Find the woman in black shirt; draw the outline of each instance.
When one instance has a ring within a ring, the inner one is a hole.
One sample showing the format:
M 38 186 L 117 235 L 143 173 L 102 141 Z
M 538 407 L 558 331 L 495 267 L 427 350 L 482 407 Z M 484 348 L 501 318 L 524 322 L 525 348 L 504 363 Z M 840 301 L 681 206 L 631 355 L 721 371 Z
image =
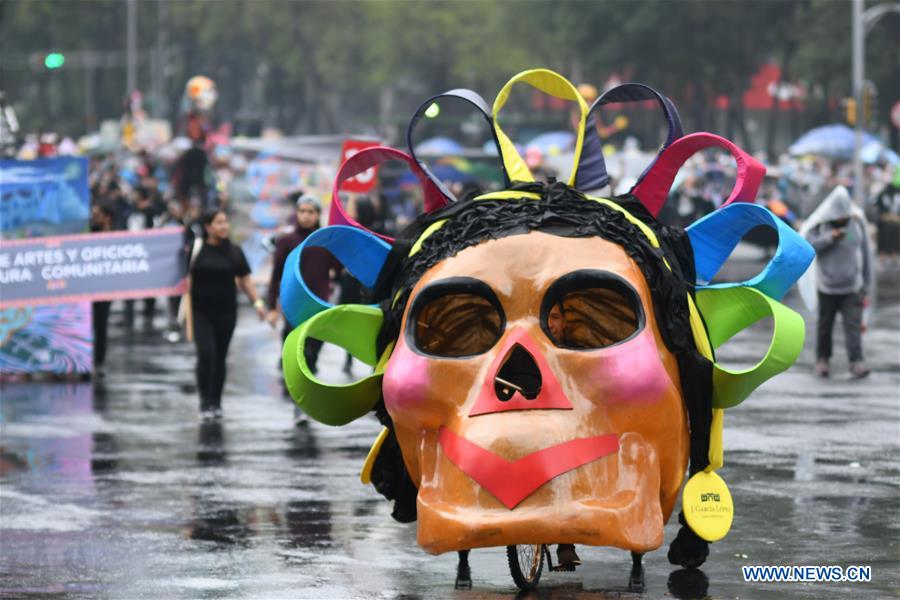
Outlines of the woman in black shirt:
M 204 418 L 221 417 L 221 397 L 226 375 L 226 361 L 228 349 L 237 319 L 237 301 L 236 294 L 238 286 L 246 293 L 261 320 L 265 317 L 264 302 L 258 297 L 250 276 L 250 269 L 243 251 L 229 240 L 230 225 L 226 213 L 221 210 L 211 210 L 203 215 L 204 240 L 198 253 L 192 259 L 190 269 L 190 282 L 194 340 L 197 350 L 196 376 L 200 398 L 200 409 Z

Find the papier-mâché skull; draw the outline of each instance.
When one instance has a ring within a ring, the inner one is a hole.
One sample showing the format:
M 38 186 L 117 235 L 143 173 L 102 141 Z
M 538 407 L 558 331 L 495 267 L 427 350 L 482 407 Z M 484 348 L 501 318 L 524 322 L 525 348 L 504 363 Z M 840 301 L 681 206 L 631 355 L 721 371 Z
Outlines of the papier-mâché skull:
M 754 200 L 765 173 L 763 165 L 729 141 L 709 133 L 684 134 L 672 101 L 646 86 L 629 82 L 606 91 L 589 107 L 573 85 L 553 72 L 537 68 L 515 76 L 498 94 L 492 109 L 474 91 L 455 89 L 426 100 L 415 113 L 408 130 L 409 154 L 383 146 L 364 149 L 340 165 L 332 192 L 329 227 L 313 232 L 287 259 L 280 289 L 284 314 L 294 328 L 282 348 L 285 383 L 297 406 L 321 423 L 340 426 L 373 413 L 383 426 L 361 470 L 360 479 L 394 502 L 392 517 L 401 522 L 418 521 L 418 543 L 431 553 L 460 550 L 456 585 L 471 585 L 467 549 L 480 547 L 545 544 L 611 545 L 634 551 L 631 578 L 641 582 L 640 553 L 659 547 L 685 476 L 679 530 L 669 547 L 668 561 L 685 568 L 698 567 L 730 527 L 733 508 L 727 486 L 715 471 L 723 466 L 724 411 L 742 403 L 755 388 L 793 364 L 803 347 L 803 318 L 778 302 L 813 260 L 811 246 Z M 433 105 L 445 98 L 468 103 L 486 121 L 502 163 L 503 190 L 455 197 L 415 155 L 412 132 Z M 538 183 L 496 118 L 517 81 L 579 106 L 572 171 L 567 182 Z M 629 193 L 609 199 L 586 194 L 609 183 L 596 126 L 596 110 L 612 102 L 656 101 L 666 120 L 669 135 L 656 158 Z M 406 163 L 422 186 L 423 213 L 395 238 L 367 230 L 344 210 L 340 195 L 341 183 L 389 159 Z M 709 148 L 725 149 L 736 161 L 735 187 L 719 209 L 683 230 L 658 220 L 678 171 L 692 155 Z M 312 292 L 299 267 L 304 248 L 325 247 L 371 292 L 366 304 L 332 305 Z M 779 241 L 773 258 L 756 276 L 741 282 L 718 282 L 717 275 L 740 239 L 759 225 L 773 230 Z M 305 343 L 312 338 L 339 345 L 374 369 L 351 384 L 320 381 L 306 362 Z M 768 316 L 775 321 L 767 353 L 750 369 L 733 370 L 716 362 L 716 351 L 739 331 Z M 518 550 L 508 548 L 512 575 L 522 590 L 531 588 L 511 567 Z
M 384 375 L 383 393 L 410 476 L 418 488 L 418 543 L 431 552 L 509 544 L 565 542 L 613 546 L 643 552 L 662 545 L 664 524 L 672 510 L 688 462 L 689 436 L 676 361 L 663 342 L 656 322 L 650 290 L 639 267 L 619 245 L 598 237 L 571 238 L 533 231 L 475 244 L 427 269 L 408 297 L 400 335 Z

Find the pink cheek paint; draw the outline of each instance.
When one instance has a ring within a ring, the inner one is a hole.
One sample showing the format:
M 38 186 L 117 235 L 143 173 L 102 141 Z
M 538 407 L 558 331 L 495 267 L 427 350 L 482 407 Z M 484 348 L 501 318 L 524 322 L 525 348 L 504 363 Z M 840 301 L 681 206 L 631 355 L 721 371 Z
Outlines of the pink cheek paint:
M 401 341 L 389 360 L 385 370 L 382 387 L 386 408 L 390 411 L 399 411 L 411 409 L 418 406 L 425 398 L 430 387 L 427 372 L 428 359 L 413 352 Z
M 604 351 L 591 370 L 591 381 L 598 383 L 591 391 L 590 396 L 601 397 L 609 403 L 650 404 L 657 402 L 674 386 L 661 360 L 656 343 L 651 331 L 645 329 L 636 338 L 621 345 Z

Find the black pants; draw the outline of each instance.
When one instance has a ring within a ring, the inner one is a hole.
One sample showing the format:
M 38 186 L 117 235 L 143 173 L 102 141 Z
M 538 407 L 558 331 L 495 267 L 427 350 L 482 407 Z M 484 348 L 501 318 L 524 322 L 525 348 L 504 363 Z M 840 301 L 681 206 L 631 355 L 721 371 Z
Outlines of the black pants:
M 151 297 L 143 300 L 144 306 L 143 312 L 145 325 L 148 326 L 152 324 L 153 317 L 155 313 L 156 301 L 156 297 Z M 131 327 L 134 323 L 135 305 L 136 300 L 127 300 L 123 302 L 125 307 L 124 314 L 124 320 L 127 325 Z
M 841 313 L 848 359 L 851 362 L 863 361 L 863 355 L 861 339 L 862 327 L 863 295 L 859 292 L 847 294 L 835 295 L 818 292 L 819 314 L 817 328 L 817 358 L 828 360 L 832 355 L 832 332 L 837 312 Z
M 105 363 L 107 344 L 108 323 L 109 319 L 111 305 L 111 301 L 92 302 L 92 323 L 94 343 L 93 349 L 94 351 L 94 369 L 103 367 Z
M 179 330 L 179 325 L 177 319 L 181 301 L 181 296 L 172 296 L 167 298 L 167 328 L 170 330 Z
M 194 341 L 197 351 L 196 375 L 201 410 L 220 408 L 222 392 L 226 377 L 226 365 L 227 353 L 237 320 L 237 308 L 209 311 L 197 306 L 193 306 L 193 317 Z
M 317 371 L 317 364 L 318 356 L 323 345 L 322 341 L 311 337 L 306 340 L 304 351 L 304 355 L 308 368 L 315 374 Z M 282 345 L 292 330 L 290 325 L 286 320 L 283 322 L 282 335 Z M 279 368 L 281 368 L 281 362 L 279 361 Z

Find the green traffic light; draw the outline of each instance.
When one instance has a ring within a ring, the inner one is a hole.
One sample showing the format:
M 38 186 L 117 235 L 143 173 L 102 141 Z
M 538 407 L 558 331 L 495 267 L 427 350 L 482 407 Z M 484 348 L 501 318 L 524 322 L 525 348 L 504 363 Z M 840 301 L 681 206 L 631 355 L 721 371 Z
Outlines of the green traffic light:
M 44 61 L 44 64 L 47 69 L 55 69 L 59 68 L 63 66 L 65 62 L 65 58 L 63 54 L 56 52 L 46 54 Z

